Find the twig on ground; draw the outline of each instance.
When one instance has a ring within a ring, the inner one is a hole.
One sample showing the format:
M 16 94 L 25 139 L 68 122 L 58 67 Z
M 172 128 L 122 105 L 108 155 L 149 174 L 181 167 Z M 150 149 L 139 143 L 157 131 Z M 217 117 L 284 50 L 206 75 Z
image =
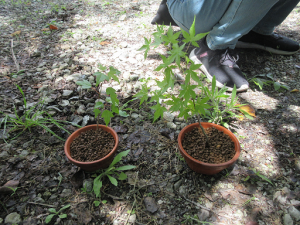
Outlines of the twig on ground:
M 33 202 L 27 202 L 30 204 L 40 205 L 49 207 L 56 208 L 56 206 L 52 205 L 45 204 L 41 203 Z
M 199 207 L 208 211 L 212 211 L 212 210 L 208 208 L 203 206 L 200 204 L 196 202 L 194 202 L 188 199 L 182 195 L 178 193 L 178 195 L 185 199 L 187 201 L 194 204 Z
M 17 72 L 21 71 L 20 70 L 19 65 L 16 58 L 14 54 L 13 47 L 13 39 L 11 39 L 11 49 L 12 57 L 17 69 Z

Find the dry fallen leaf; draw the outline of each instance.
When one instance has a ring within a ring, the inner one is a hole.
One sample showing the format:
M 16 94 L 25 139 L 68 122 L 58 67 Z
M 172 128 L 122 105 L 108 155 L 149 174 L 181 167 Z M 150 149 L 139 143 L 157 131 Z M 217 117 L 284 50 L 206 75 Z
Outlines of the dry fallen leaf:
M 106 41 L 102 41 L 101 43 L 100 41 L 100 45 L 106 45 L 110 44 L 110 43 Z
M 254 117 L 256 117 L 255 113 L 255 109 L 250 105 L 245 105 L 241 106 L 238 108 L 246 112 L 250 115 Z
M 19 185 L 19 181 L 17 180 L 11 180 L 9 181 L 1 187 L 0 188 L 0 194 L 6 194 L 14 192 L 14 191 L 18 186 Z
M 41 29 L 41 31 L 50 31 L 50 29 L 48 28 L 45 28 Z
M 21 31 L 17 31 L 13 33 L 10 35 L 13 36 L 20 35 Z
M 290 91 L 291 93 L 298 92 L 300 91 L 298 89 L 294 89 Z
M 54 25 L 49 25 L 50 30 L 57 30 L 59 28 Z

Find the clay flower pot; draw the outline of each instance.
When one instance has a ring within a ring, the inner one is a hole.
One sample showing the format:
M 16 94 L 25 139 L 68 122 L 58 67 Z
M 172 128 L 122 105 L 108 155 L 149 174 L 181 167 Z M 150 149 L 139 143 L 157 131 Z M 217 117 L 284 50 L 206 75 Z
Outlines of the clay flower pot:
M 111 128 L 107 126 L 103 125 L 98 125 L 100 130 L 101 129 L 110 133 L 113 137 L 115 141 L 115 144 L 113 148 L 109 154 L 102 158 L 98 160 L 89 162 L 83 162 L 75 160 L 71 157 L 70 150 L 70 148 L 72 141 L 82 133 L 92 129 L 95 130 L 97 129 L 97 124 L 93 124 L 93 125 L 86 126 L 77 130 L 69 136 L 65 143 L 64 150 L 65 153 L 68 159 L 74 164 L 82 169 L 86 171 L 95 171 L 99 169 L 106 168 L 107 168 L 113 160 L 119 143 L 119 139 L 117 133 Z
M 183 149 L 182 142 L 186 133 L 192 130 L 196 127 L 200 127 L 198 123 L 194 123 L 187 126 L 183 128 L 179 134 L 178 139 L 178 143 L 180 152 L 185 159 L 189 167 L 194 171 L 198 173 L 209 175 L 212 175 L 218 173 L 234 164 L 237 160 L 239 158 L 240 152 L 240 145 L 238 140 L 232 132 L 225 128 L 219 125 L 214 124 L 212 123 L 202 122 L 201 125 L 205 128 L 212 127 L 212 126 L 228 135 L 234 143 L 236 153 L 232 159 L 231 160 L 224 163 L 216 164 L 205 163 L 198 160 L 192 157 Z

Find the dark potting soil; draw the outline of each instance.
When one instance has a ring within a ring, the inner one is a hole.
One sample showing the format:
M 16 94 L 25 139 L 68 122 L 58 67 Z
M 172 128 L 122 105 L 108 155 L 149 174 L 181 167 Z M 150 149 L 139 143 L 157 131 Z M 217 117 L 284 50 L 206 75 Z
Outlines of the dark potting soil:
M 208 145 L 204 145 L 206 140 L 204 135 L 200 129 L 195 128 L 191 131 L 185 134 L 184 138 L 182 142 L 182 145 L 185 151 L 192 157 L 200 161 L 207 163 L 217 164 L 226 162 L 232 159 L 236 153 L 233 142 L 228 135 L 219 130 L 214 127 L 210 127 L 205 129 L 208 137 Z
M 111 134 L 99 128 L 98 130 L 89 130 L 86 132 L 82 133 L 76 138 L 74 140 L 71 144 L 70 149 L 70 153 L 72 158 L 78 161 L 84 162 L 88 162 L 98 160 L 106 156 L 113 148 L 115 144 L 115 140 Z

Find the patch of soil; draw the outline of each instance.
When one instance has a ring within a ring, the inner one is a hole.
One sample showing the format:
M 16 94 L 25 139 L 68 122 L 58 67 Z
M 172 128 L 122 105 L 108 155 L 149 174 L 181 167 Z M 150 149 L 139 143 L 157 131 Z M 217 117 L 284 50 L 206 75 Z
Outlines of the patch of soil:
M 200 133 L 198 128 L 195 128 L 191 131 L 185 134 L 182 144 L 186 152 L 192 157 L 202 162 L 215 164 L 227 162 L 233 158 L 236 152 L 234 146 L 233 142 L 228 135 L 219 130 L 214 127 L 210 127 L 205 129 L 206 133 L 208 137 L 208 145 L 205 145 L 206 140 L 204 135 L 201 130 Z
M 111 134 L 101 129 L 97 130 L 89 130 L 83 133 L 82 133 L 76 138 L 74 140 L 71 144 L 70 149 L 70 153 L 73 159 L 83 162 L 88 162 L 98 160 L 106 156 L 113 148 L 115 144 L 115 140 Z

